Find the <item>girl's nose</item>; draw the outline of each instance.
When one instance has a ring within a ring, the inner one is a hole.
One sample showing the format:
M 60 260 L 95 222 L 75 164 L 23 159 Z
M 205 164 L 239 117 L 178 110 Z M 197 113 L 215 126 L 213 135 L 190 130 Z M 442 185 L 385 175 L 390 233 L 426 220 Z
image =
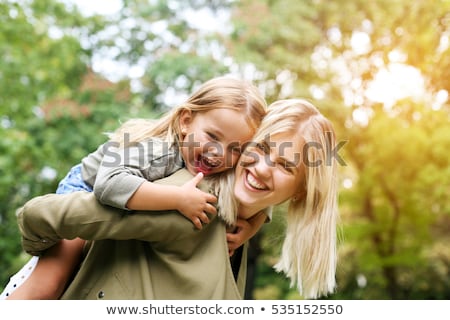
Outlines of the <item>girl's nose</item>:
M 223 153 L 223 149 L 219 143 L 213 142 L 211 142 L 206 144 L 205 147 L 205 152 L 210 156 L 215 156 L 213 157 L 221 156 Z

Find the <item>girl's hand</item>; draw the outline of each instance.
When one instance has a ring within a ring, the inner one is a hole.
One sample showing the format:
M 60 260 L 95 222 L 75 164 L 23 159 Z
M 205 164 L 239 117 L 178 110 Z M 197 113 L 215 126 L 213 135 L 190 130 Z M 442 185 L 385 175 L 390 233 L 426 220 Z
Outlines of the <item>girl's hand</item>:
M 207 214 L 216 214 L 217 212 L 216 208 L 211 204 L 217 202 L 217 198 L 215 196 L 208 193 L 204 192 L 197 188 L 198 183 L 203 179 L 203 173 L 198 173 L 195 177 L 186 183 L 181 187 L 181 200 L 178 209 L 184 216 L 191 220 L 197 229 L 202 229 L 202 223 L 209 223 L 209 219 Z
M 236 226 L 233 232 L 227 232 L 226 236 L 228 245 L 229 253 L 230 257 L 234 254 L 235 250 L 245 243 L 248 240 L 257 232 L 253 230 L 253 227 L 247 220 L 238 218 L 235 225 Z
M 241 246 L 256 234 L 257 232 L 264 223 L 266 219 L 266 215 L 261 211 L 252 217 L 246 220 L 238 218 L 235 225 L 234 231 L 228 232 L 226 236 L 229 250 L 229 255 L 232 256 L 237 248 Z

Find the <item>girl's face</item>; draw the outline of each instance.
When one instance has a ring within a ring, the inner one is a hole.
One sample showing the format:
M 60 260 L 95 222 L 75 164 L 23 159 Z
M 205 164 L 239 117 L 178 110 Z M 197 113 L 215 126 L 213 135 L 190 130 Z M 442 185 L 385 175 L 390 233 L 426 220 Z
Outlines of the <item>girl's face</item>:
M 182 136 L 181 150 L 184 161 L 188 171 L 195 175 L 201 171 L 205 176 L 221 172 L 234 167 L 241 154 L 241 147 L 252 138 L 253 132 L 249 126 L 244 115 L 234 109 L 219 108 L 204 112 L 193 113 L 187 110 L 182 113 L 180 117 L 180 125 L 183 137 Z
M 282 203 L 294 196 L 302 196 L 302 192 L 304 183 L 304 167 L 302 164 L 302 151 L 304 144 L 302 140 L 295 134 L 280 134 L 270 137 L 270 140 L 255 146 L 250 146 L 244 151 L 236 168 L 236 177 L 234 190 L 236 198 L 239 202 L 241 206 L 246 208 L 245 212 L 254 213 L 270 206 Z M 249 218 L 242 215 L 241 218 Z

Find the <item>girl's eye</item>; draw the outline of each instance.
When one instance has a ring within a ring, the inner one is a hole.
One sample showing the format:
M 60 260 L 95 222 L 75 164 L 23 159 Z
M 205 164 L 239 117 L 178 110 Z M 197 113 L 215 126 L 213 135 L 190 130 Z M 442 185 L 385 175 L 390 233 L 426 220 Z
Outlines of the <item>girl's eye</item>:
M 215 134 L 208 132 L 207 131 L 207 135 L 213 140 L 218 141 L 219 140 L 217 136 Z

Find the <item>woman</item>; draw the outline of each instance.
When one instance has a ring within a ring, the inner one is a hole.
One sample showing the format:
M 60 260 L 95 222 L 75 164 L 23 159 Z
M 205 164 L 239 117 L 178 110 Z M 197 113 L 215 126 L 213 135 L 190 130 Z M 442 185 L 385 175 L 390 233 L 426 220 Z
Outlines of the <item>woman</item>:
M 77 237 L 94 241 L 89 243 L 83 264 L 61 298 L 68 299 L 242 299 L 245 280 L 246 256 L 245 247 L 238 272 L 234 279 L 229 261 L 226 237 L 226 225 L 220 218 L 222 214 L 237 207 L 240 219 L 248 219 L 267 207 L 289 201 L 288 226 L 280 260 L 275 266 L 276 270 L 284 272 L 305 298 L 316 298 L 334 291 L 335 286 L 337 205 L 336 200 L 336 164 L 328 153 L 334 149 L 335 137 L 331 123 L 310 103 L 299 99 L 277 101 L 269 107 L 269 111 L 255 137 L 242 156 L 233 183 L 233 175 L 222 175 L 219 181 L 214 180 L 202 188 L 219 190 L 219 218 L 211 218 L 211 222 L 201 230 L 195 230 L 185 218 L 175 212 L 164 212 L 150 215 L 143 213 L 125 215 L 119 210 L 100 205 L 91 194 L 81 192 L 67 195 L 48 195 L 30 200 L 18 213 L 19 224 L 22 232 L 24 249 L 31 254 L 39 253 L 63 238 L 70 239 Z M 165 183 L 182 183 L 192 177 L 185 171 L 181 171 Z

